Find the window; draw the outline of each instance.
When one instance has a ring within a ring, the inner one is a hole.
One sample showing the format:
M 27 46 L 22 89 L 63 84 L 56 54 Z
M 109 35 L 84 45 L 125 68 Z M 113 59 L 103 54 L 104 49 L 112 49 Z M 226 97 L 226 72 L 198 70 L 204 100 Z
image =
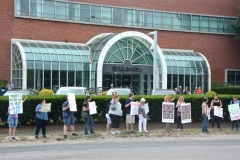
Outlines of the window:
M 207 31 L 208 33 L 209 29 L 209 17 L 203 16 L 201 18 L 201 31 Z
M 90 22 L 90 5 L 85 5 L 81 4 L 80 7 L 80 21 L 85 22 Z
M 227 83 L 228 83 L 235 86 L 240 86 L 240 70 L 229 70 L 225 71 L 227 72 L 226 76 L 228 77 L 226 77 Z
M 191 15 L 188 15 L 184 14 L 183 16 L 183 20 L 182 29 L 185 30 L 190 30 L 191 28 Z
M 97 6 L 91 6 L 91 22 L 98 23 L 102 22 L 101 21 L 101 7 Z
M 132 26 L 133 10 L 125 9 L 123 9 L 123 25 Z
M 144 11 L 144 26 L 147 27 L 152 27 L 153 25 L 152 26 L 153 18 L 153 13 L 154 12 Z
M 143 26 L 142 22 L 143 24 L 143 13 L 142 12 L 144 11 L 137 10 L 133 10 L 133 25 L 136 26 Z
M 162 20 L 163 13 L 159 12 L 154 12 L 153 21 L 153 27 L 156 28 L 162 28 L 162 24 L 163 18 Z
M 172 24 L 172 19 L 171 18 L 172 14 L 170 13 L 164 13 L 163 20 L 163 28 L 170 29 Z
M 122 9 L 118 8 L 113 8 L 113 24 L 120 25 L 122 25 Z
M 218 18 L 216 17 L 210 17 L 210 32 L 217 32 L 218 30 Z
M 113 23 L 112 22 L 112 8 L 108 7 L 102 7 L 102 23 L 109 24 Z
M 56 2 L 56 19 L 61 19 L 66 20 L 67 18 L 67 3 L 63 2 Z
M 228 33 L 236 33 L 234 29 L 229 27 L 228 29 Z M 236 20 L 232 18 L 228 18 L 228 25 L 229 25 L 234 21 Z
M 78 21 L 79 19 L 79 5 L 74 3 L 68 3 L 68 18 L 69 20 Z
M 192 19 L 192 24 L 191 22 L 192 27 L 192 30 L 197 31 L 201 30 L 200 29 L 200 16 L 194 16 L 193 14 Z
M 54 19 L 55 18 L 54 13 L 55 15 L 55 10 L 54 1 L 51 1 L 43 0 L 43 17 L 45 18 L 49 18 Z
M 30 16 L 37 17 L 41 17 L 42 15 L 42 3 L 41 5 L 42 0 L 30 0 Z
M 173 22 L 172 27 L 173 29 L 177 29 L 180 30 L 182 25 L 182 14 L 172 14 L 172 24 Z
M 219 21 L 218 33 L 219 32 L 227 32 L 227 18 L 221 18 L 220 16 Z

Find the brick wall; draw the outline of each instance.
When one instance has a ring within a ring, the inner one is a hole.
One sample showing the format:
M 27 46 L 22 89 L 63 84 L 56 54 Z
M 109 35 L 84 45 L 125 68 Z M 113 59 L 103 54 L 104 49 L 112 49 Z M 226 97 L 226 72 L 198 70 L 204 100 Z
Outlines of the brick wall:
M 85 43 L 93 37 L 99 34 L 110 32 L 117 33 L 127 31 L 137 31 L 145 33 L 149 33 L 149 30 L 129 28 L 112 27 L 104 26 L 79 24 L 59 22 L 27 19 L 19 18 L 14 18 L 13 0 L 1 0 L 0 5 L 0 34 L 1 32 L 0 41 L 0 61 L 1 59 L 0 68 L 0 79 L 10 79 L 10 42 L 11 38 L 52 41 Z M 239 54 L 240 48 L 240 43 L 238 43 L 233 40 L 233 36 L 227 35 L 206 34 L 166 31 L 159 31 L 158 43 L 161 48 L 180 49 L 194 50 L 194 51 L 202 53 L 209 61 L 212 72 L 212 80 L 221 83 L 224 81 L 224 69 L 240 69 L 240 58 Z M 211 6 L 216 3 L 218 9 L 214 9 L 207 5 L 208 0 L 149 0 L 138 0 L 133 0 L 129 1 L 123 0 L 104 0 L 101 4 L 109 4 L 119 6 L 125 6 L 126 3 L 128 7 L 135 6 L 145 8 L 184 12 L 199 13 L 225 15 L 230 16 L 235 15 L 237 11 L 236 6 L 240 1 L 240 0 L 228 0 L 228 3 L 222 0 L 212 0 Z M 99 3 L 99 0 L 82 0 L 80 2 Z M 218 8 L 222 8 L 222 13 Z

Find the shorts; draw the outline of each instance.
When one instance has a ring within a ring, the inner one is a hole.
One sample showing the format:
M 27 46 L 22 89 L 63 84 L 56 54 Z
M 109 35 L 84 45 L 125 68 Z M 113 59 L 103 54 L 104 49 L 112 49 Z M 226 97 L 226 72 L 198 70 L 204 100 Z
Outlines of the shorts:
M 15 127 L 17 127 L 18 123 L 18 118 L 11 118 L 11 120 L 9 122 L 9 126 L 10 128 Z
M 111 119 L 109 115 L 110 114 L 106 114 L 107 124 L 111 124 L 112 122 L 111 123 Z
M 68 117 L 64 117 L 64 125 L 75 125 L 75 117 L 74 116 L 70 116 Z
M 126 114 L 126 122 L 127 124 L 131 124 L 135 123 L 135 115 Z

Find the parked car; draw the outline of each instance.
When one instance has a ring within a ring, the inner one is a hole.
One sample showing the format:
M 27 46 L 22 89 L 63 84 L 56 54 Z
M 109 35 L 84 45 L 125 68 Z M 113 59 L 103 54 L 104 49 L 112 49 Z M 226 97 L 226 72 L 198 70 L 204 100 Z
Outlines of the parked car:
M 6 91 L 4 95 L 2 96 L 7 96 L 11 94 L 16 94 L 29 95 L 37 95 L 37 93 L 33 90 L 9 90 L 11 91 Z
M 69 93 L 75 93 L 75 95 L 89 95 L 88 89 L 85 87 L 62 87 L 57 90 L 55 95 L 67 95 Z
M 128 88 L 111 88 L 113 89 L 109 89 L 106 95 L 112 95 L 112 92 L 117 92 L 117 94 L 122 95 L 129 95 L 130 92 L 131 94 L 131 90 Z
M 156 95 L 168 95 L 166 94 L 170 95 L 175 94 L 175 91 L 170 89 L 156 89 Z M 151 92 L 151 95 L 153 95 L 153 92 Z

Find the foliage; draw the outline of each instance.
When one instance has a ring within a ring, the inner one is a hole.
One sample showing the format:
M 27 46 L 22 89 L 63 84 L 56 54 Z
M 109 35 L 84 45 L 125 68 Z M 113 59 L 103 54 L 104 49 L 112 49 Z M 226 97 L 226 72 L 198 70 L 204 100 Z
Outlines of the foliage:
M 234 29 L 236 31 L 237 35 L 234 36 L 234 40 L 238 41 L 239 43 L 240 41 L 240 6 L 238 6 L 238 14 L 235 21 L 234 21 L 228 26 Z
M 106 95 L 108 91 L 104 91 L 103 93 L 102 91 L 102 95 L 106 96 L 104 95 Z
M 240 87 L 214 87 L 216 88 L 212 88 L 212 92 L 213 91 L 219 94 L 224 94 L 239 95 L 240 93 Z
M 42 89 L 39 93 L 39 95 L 53 95 L 54 93 L 52 90 L 48 89 Z
M 217 93 L 213 91 L 209 91 L 204 94 L 211 95 L 213 95 Z
M 6 87 L 8 83 L 8 81 L 6 80 L 0 80 L 0 87 Z
M 62 116 L 62 112 L 61 108 L 62 104 L 65 100 L 65 96 L 59 95 L 54 95 L 34 96 L 30 95 L 23 105 L 23 109 L 24 113 L 19 115 L 19 121 L 22 126 L 28 123 L 33 124 L 35 123 L 35 110 L 36 106 L 40 103 L 41 99 L 45 99 L 47 103 L 51 103 L 51 111 L 49 114 L 49 119 L 56 123 L 63 121 Z M 149 115 L 151 121 L 161 122 L 162 110 L 162 103 L 165 96 L 156 96 L 144 95 L 144 97 L 147 101 L 149 105 L 150 110 Z M 192 108 L 191 112 L 193 121 L 201 121 L 201 106 L 203 97 L 207 96 L 209 99 L 209 106 L 213 97 L 212 95 L 183 95 L 186 103 L 191 103 Z M 98 107 L 98 114 L 93 115 L 93 118 L 99 122 L 105 122 L 106 107 L 109 100 L 112 96 L 91 96 L 92 101 L 95 101 Z M 0 98 L 0 116 L 6 125 L 7 117 L 8 99 L 5 95 Z M 229 113 L 227 112 L 227 108 L 232 98 L 232 95 L 218 95 L 223 104 L 224 114 L 224 119 L 227 120 L 229 119 Z M 85 96 L 76 96 L 77 108 L 78 111 L 74 113 L 77 122 L 82 122 L 81 114 L 82 104 L 84 100 Z M 126 117 L 125 101 L 128 99 L 128 96 L 120 96 L 120 103 L 122 104 L 122 108 L 123 112 L 122 121 L 125 121 Z M 135 101 L 140 101 L 143 95 L 136 96 L 135 97 Z M 175 105 L 177 101 L 180 95 L 176 95 Z M 176 110 L 175 113 L 176 115 Z
M 225 87 L 230 86 L 230 84 L 226 82 L 220 83 L 220 84 L 216 82 L 212 82 L 211 84 L 212 88 L 217 87 Z

